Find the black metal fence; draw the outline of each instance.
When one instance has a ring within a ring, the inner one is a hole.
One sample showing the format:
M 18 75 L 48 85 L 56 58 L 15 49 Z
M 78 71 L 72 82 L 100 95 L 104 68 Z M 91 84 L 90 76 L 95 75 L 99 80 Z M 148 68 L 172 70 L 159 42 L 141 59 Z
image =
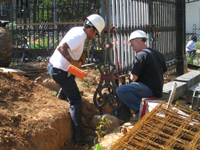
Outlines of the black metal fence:
M 10 0 L 10 9 L 7 9 L 8 14 L 10 14 L 10 22 L 7 26 L 12 30 L 13 38 L 13 48 L 14 46 L 13 54 L 13 58 L 12 60 L 14 64 L 20 64 L 24 62 L 31 61 L 47 61 L 58 44 L 62 38 L 69 29 L 74 26 L 79 26 L 83 25 L 83 23 L 87 16 L 93 13 L 99 13 L 99 9 L 101 5 L 99 0 L 95 1 L 75 0 L 49 0 L 48 2 L 40 1 L 34 1 L 18 0 L 16 1 Z M 86 42 L 85 51 L 88 47 L 88 42 Z
M 87 16 L 93 13 L 99 13 L 105 18 L 107 27 L 114 26 L 116 31 L 114 35 L 113 29 L 105 30 L 102 36 L 92 41 L 87 41 L 84 48 L 84 52 L 86 53 L 88 62 L 93 62 L 97 63 L 102 62 L 106 54 L 110 54 L 109 59 L 113 61 L 116 66 L 117 64 L 116 60 L 115 47 L 116 47 L 121 55 L 117 55 L 121 65 L 121 70 L 125 71 L 131 68 L 132 64 L 132 59 L 134 59 L 134 51 L 129 54 L 122 49 L 132 50 L 127 46 L 126 42 L 131 32 L 136 29 L 142 29 L 146 31 L 149 37 L 149 41 L 148 46 L 156 49 L 162 52 L 164 55 L 169 68 L 170 73 L 177 73 L 177 59 L 181 66 L 184 60 L 184 48 L 185 44 L 184 23 L 183 17 L 185 12 L 184 8 L 185 2 L 184 0 L 110 0 L 107 1 L 103 0 L 50 0 L 46 1 L 10 0 L 8 4 L 6 12 L 10 17 L 10 22 L 8 26 L 12 30 L 14 51 L 12 60 L 14 64 L 20 64 L 27 61 L 48 61 L 49 58 L 57 45 L 65 34 L 71 27 L 82 25 L 86 17 Z M 104 51 L 100 51 L 109 42 L 114 44 L 112 50 L 104 48 Z M 180 24 L 184 27 L 178 28 L 177 24 Z M 116 46 L 115 41 L 122 42 Z M 176 34 L 181 32 L 181 34 Z

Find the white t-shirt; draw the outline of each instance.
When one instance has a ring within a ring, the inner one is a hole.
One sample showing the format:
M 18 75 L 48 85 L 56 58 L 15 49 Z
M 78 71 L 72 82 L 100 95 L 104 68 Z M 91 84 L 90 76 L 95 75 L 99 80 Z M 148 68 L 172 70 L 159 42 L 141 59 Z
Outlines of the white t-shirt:
M 192 40 L 191 40 L 187 43 L 186 47 L 186 51 L 195 51 L 196 49 L 196 43 Z
M 83 50 L 85 41 L 87 37 L 87 36 L 84 30 L 83 31 L 83 27 L 74 27 L 68 31 L 61 41 L 59 45 L 63 44 L 64 42 L 67 43 L 70 48 L 69 53 L 71 57 L 75 60 L 79 60 L 80 56 L 81 57 Z M 61 53 L 56 49 L 55 50 L 53 54 L 50 59 L 50 63 L 55 67 L 61 69 L 65 71 L 67 71 L 68 67 L 69 67 L 70 63 L 67 59 L 63 57 Z

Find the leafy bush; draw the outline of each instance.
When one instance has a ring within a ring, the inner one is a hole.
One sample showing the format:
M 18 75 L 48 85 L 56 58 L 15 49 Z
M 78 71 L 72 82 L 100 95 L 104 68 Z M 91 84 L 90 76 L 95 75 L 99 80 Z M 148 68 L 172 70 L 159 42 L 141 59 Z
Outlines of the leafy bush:
M 14 44 L 18 43 L 18 45 L 23 44 L 19 42 L 23 40 L 20 39 L 23 39 L 24 31 L 24 27 L 22 26 L 17 26 L 15 21 L 14 21 L 9 23 L 5 26 L 8 27 L 12 32 L 13 42 Z
M 200 41 L 198 41 L 196 42 L 197 48 L 199 48 L 200 50 Z
M 199 66 L 200 66 L 200 61 L 198 55 L 198 53 L 196 53 L 196 56 L 191 56 L 193 55 L 190 56 L 186 55 L 186 58 L 188 62 L 188 64 Z
M 57 47 L 58 41 L 59 40 L 53 41 L 54 40 L 49 40 L 49 38 L 47 37 L 45 37 L 44 40 L 40 39 L 33 41 L 32 41 L 29 43 L 27 44 L 29 44 L 31 49 L 51 49 L 55 47 L 56 45 Z

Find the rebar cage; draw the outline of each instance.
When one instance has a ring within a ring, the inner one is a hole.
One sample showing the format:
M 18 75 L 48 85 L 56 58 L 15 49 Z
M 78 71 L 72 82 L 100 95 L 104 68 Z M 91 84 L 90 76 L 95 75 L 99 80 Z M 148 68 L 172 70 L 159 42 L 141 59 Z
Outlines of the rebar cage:
M 152 111 L 148 113 L 134 125 L 134 127 L 114 144 L 115 145 L 109 149 L 114 150 L 139 150 L 137 149 L 144 150 L 173 150 L 171 149 L 180 150 L 196 150 L 200 149 L 200 139 L 199 135 L 200 131 L 200 114 L 195 111 L 189 109 L 181 105 L 174 106 L 167 109 L 167 102 L 163 101 L 155 107 Z

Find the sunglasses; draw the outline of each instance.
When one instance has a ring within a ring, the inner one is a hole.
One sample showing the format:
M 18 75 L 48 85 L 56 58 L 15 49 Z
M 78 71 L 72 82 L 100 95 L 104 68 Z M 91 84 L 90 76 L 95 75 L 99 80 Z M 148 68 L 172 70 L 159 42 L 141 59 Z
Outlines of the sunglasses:
M 99 33 L 95 28 L 94 32 L 97 31 L 95 35 L 97 35 L 95 36 L 99 35 Z

